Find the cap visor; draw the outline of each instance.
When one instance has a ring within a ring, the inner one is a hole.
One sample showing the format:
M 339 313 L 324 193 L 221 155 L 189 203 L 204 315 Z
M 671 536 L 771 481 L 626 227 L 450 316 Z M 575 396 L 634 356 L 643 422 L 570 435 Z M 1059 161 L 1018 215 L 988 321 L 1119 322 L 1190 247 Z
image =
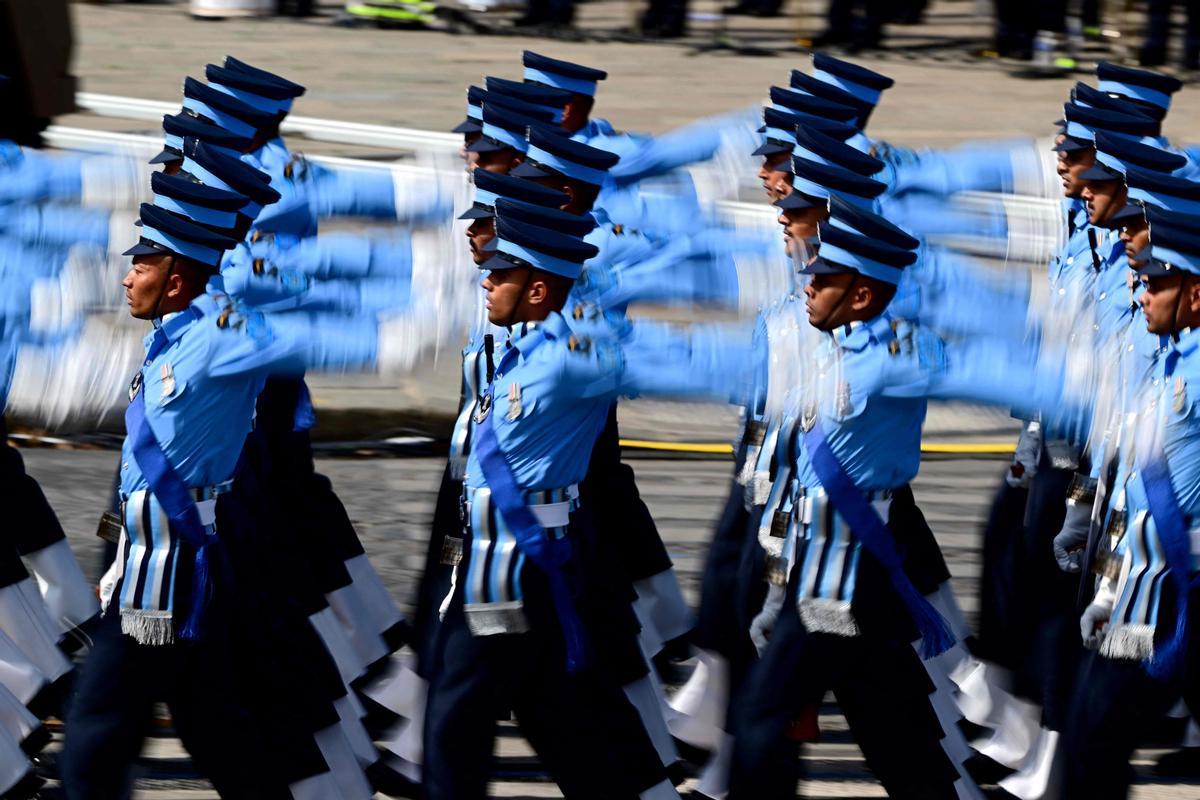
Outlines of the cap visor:
M 150 164 L 160 164 L 183 160 L 183 154 L 167 149 L 165 149 L 147 161 Z
M 795 210 L 816 207 L 818 202 L 800 192 L 793 191 L 786 196 L 776 201 L 774 205 L 782 210 Z
M 551 177 L 551 173 L 526 161 L 520 164 L 508 173 L 512 176 L 526 178 Z
M 1139 218 L 1144 218 L 1144 207 L 1135 203 L 1128 203 L 1111 217 L 1110 222 L 1115 223 L 1123 223 L 1129 220 Z
M 1066 137 L 1063 141 L 1058 143 L 1050 149 L 1055 152 L 1071 152 L 1094 147 L 1094 143 L 1072 137 Z
M 482 271 L 499 271 L 519 268 L 519 267 L 503 257 L 496 255 L 479 264 L 477 268 Z M 489 252 L 486 247 L 484 252 Z
M 495 212 L 483 208 L 472 206 L 459 215 L 457 219 L 464 220 L 471 220 L 495 217 Z
M 1151 258 L 1146 264 L 1137 270 L 1138 277 L 1157 277 L 1183 273 L 1184 271 L 1177 267 L 1167 268 L 1163 262 Z
M 749 155 L 754 156 L 764 156 L 773 155 L 785 152 L 790 152 L 790 148 L 770 142 L 767 142 L 762 144 Z
M 165 250 L 153 247 L 139 242 L 121 254 L 124 256 L 132 256 L 156 254 L 161 254 L 166 252 Z
M 481 133 L 482 127 L 479 123 L 472 119 L 468 118 L 450 130 L 451 133 L 461 134 L 472 133 Z
M 814 261 L 807 265 L 798 272 L 801 274 L 809 275 L 826 274 L 838 274 L 856 271 L 849 268 L 831 263 L 819 257 L 819 255 Z
M 1090 181 L 1110 181 L 1123 180 L 1124 176 L 1099 164 L 1096 164 L 1079 174 L 1079 179 Z
M 468 152 L 474 152 L 478 153 L 487 152 L 495 152 L 510 148 L 506 145 L 484 138 L 480 138 L 466 146 L 465 150 Z

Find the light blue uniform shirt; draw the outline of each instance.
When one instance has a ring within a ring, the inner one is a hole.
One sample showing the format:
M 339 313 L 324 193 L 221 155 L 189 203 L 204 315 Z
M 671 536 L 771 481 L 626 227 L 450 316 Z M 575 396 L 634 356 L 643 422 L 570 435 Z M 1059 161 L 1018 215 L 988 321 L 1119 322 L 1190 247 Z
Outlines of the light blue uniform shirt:
M 340 370 L 369 368 L 375 360 L 377 334 L 374 320 L 293 313 L 267 316 L 231 306 L 230 299 L 204 293 L 191 304 L 204 314 L 175 332 L 169 344 L 143 369 L 146 419 L 168 459 L 184 483 L 192 487 L 210 486 L 230 479 L 250 427 L 257 398 L 269 374 L 301 374 L 305 368 Z M 126 440 L 122 448 L 121 491 L 125 495 L 148 487 Z M 154 337 L 153 330 L 144 338 L 148 349 Z

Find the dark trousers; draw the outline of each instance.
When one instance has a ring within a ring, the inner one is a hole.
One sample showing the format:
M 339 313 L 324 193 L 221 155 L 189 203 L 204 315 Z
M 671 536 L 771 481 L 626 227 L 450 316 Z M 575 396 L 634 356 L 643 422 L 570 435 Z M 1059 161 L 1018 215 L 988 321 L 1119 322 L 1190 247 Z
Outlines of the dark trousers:
M 438 609 L 449 589 L 453 568 L 443 563 L 443 548 L 447 537 L 463 537 L 463 527 L 460 508 L 463 489 L 462 481 L 453 479 L 449 463 L 443 474 L 435 506 L 429 541 L 427 545 L 423 569 L 418 588 L 414 618 L 413 646 L 418 655 L 418 674 L 428 679 L 429 675 L 428 664 L 430 660 L 438 624 Z
M 1178 698 L 1180 686 L 1158 681 L 1148 675 L 1139 661 L 1109 659 L 1093 651 L 1084 655 L 1074 680 L 1074 693 L 1062 742 L 1064 767 L 1063 800 L 1118 800 L 1126 797 L 1134 774 L 1130 759 L 1134 750 L 1161 716 L 1166 713 Z
M 892 642 L 875 635 L 844 637 L 806 631 L 793 604 L 787 603 L 781 614 L 761 659 L 754 666 L 739 699 L 733 705 L 734 750 L 729 800 L 765 800 L 795 798 L 799 774 L 798 743 L 787 734 L 792 722 L 803 708 L 820 703 L 826 690 L 832 689 L 868 764 L 892 798 L 915 800 L 950 800 L 957 796 L 953 785 L 958 775 L 939 744 L 942 733 L 930 704 L 928 676 L 910 643 Z
M 514 713 L 522 731 L 567 799 L 631 800 L 665 778 L 665 772 L 634 708 L 627 700 L 615 671 L 606 666 L 604 637 L 593 624 L 587 629 L 594 656 L 591 665 L 575 675 L 566 673 L 565 648 L 544 575 L 531 563 L 524 570 L 522 583 L 528 632 L 475 637 L 467 627 L 460 591 L 438 628 L 425 717 L 424 789 L 427 800 L 484 800 L 491 770 L 496 721 Z M 582 613 L 585 626 L 598 615 Z
M 1173 6 L 1179 4 L 1171 0 L 1149 0 L 1147 6 L 1148 18 L 1144 48 L 1166 48 L 1169 36 L 1171 11 Z M 1185 40 L 1185 48 L 1188 58 L 1194 58 L 1200 51 L 1200 10 L 1195 2 L 1185 2 L 1186 13 Z
M 267 775 L 260 758 L 265 746 L 252 719 L 243 706 L 234 680 L 232 655 L 221 641 L 153 646 L 141 645 L 121 633 L 118 613 L 115 607 L 102 618 L 89 658 L 83 668 L 67 715 L 65 744 L 60 762 L 62 781 L 68 800 L 117 800 L 130 796 L 130 767 L 142 747 L 156 700 L 168 703 L 176 730 L 199 772 L 212 781 L 221 797 L 254 800 L 288 798 L 286 790 Z
M 827 17 L 829 31 L 839 33 L 859 42 L 873 44 L 881 38 L 883 25 L 892 6 L 885 0 L 831 0 Z

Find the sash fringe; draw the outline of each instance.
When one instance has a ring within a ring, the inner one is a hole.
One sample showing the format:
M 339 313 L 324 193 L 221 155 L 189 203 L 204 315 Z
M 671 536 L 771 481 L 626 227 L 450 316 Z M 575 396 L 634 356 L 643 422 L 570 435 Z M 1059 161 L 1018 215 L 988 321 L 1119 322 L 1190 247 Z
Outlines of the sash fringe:
M 131 637 L 140 644 L 156 646 L 171 644 L 174 640 L 173 618 L 170 610 L 165 611 L 121 608 L 120 617 L 122 633 Z
M 529 628 L 528 621 L 523 610 L 523 602 L 518 600 L 494 603 L 465 604 L 464 611 L 469 630 L 475 636 L 486 636 L 527 632 Z
M 827 633 L 847 637 L 857 636 L 860 632 L 852 613 L 849 602 L 823 598 L 801 598 L 797 603 L 799 615 L 806 629 L 811 632 Z
M 1141 624 L 1111 626 L 1104 639 L 1100 651 L 1101 655 L 1114 659 L 1143 660 L 1151 658 L 1154 653 L 1154 626 Z

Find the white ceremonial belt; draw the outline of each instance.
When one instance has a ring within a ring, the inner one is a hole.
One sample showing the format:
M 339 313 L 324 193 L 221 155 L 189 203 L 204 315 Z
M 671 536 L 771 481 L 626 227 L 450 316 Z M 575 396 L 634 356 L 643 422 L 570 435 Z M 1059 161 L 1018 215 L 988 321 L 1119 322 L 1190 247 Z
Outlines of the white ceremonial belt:
M 819 518 L 821 510 L 828 502 L 828 496 L 824 489 L 820 487 L 813 488 L 801 487 L 799 496 L 795 502 L 795 512 L 797 521 L 805 525 L 809 525 Z M 894 490 L 873 490 L 865 493 L 866 497 L 879 515 L 886 522 L 889 515 L 891 502 L 894 496 Z
M 569 523 L 570 513 L 580 507 L 578 484 L 572 484 L 564 488 L 526 492 L 525 499 L 527 506 L 544 529 L 566 527 Z M 488 487 L 473 488 L 467 487 L 467 503 L 473 503 L 482 497 L 490 497 L 491 491 Z

